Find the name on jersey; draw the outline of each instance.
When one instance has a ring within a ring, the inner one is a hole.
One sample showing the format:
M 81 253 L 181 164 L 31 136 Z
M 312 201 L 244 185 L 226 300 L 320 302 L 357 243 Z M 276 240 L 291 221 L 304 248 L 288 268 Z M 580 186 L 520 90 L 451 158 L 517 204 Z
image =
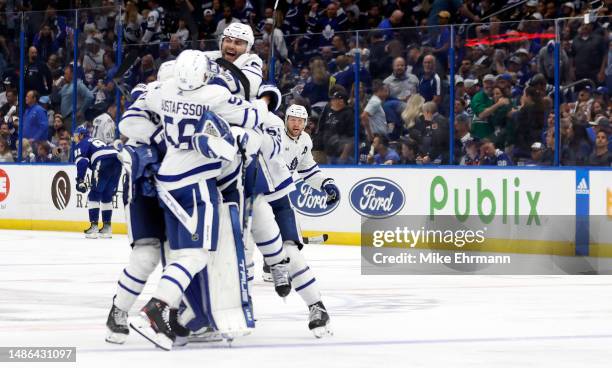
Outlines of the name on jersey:
M 205 112 L 209 110 L 209 106 L 205 105 L 168 100 L 161 100 L 161 107 L 162 111 L 173 114 L 178 114 L 196 116 L 202 116 Z

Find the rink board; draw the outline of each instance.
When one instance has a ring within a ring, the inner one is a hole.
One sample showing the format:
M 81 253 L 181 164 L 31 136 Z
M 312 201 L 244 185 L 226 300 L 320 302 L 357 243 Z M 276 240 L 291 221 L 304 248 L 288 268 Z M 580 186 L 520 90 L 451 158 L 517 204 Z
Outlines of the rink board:
M 594 256 L 612 256 L 612 170 L 591 171 L 583 169 L 491 169 L 376 167 L 326 167 L 322 169 L 325 176 L 334 178 L 341 192 L 341 201 L 332 208 L 326 207 L 324 194 L 300 183 L 291 198 L 300 215 L 301 227 L 305 235 L 329 234 L 329 244 L 359 245 L 361 241 L 361 223 L 369 218 L 383 218 L 394 215 L 419 216 L 453 216 L 459 213 L 477 218 L 484 213 L 497 215 L 496 222 L 503 214 L 512 225 L 511 235 L 490 233 L 482 251 L 518 253 L 570 255 L 576 252 L 576 233 L 587 237 L 587 251 Z M 81 231 L 87 227 L 87 195 L 75 192 L 76 169 L 74 165 L 0 165 L 0 228 L 14 229 Z M 125 233 L 124 212 L 121 203 L 122 190 L 121 186 L 114 199 L 113 228 L 116 233 Z M 585 225 L 572 223 L 560 229 L 546 225 L 557 216 L 575 216 L 579 214 L 590 219 Z M 535 212 L 540 220 L 539 224 L 527 224 L 525 218 Z

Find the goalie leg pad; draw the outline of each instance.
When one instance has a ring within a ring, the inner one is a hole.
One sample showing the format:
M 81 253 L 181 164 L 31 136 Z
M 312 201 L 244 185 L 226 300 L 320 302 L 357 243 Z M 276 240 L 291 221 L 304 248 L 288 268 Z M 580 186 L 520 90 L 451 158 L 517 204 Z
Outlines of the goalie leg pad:
M 285 249 L 290 259 L 289 270 L 292 285 L 296 291 L 308 306 L 321 301 L 321 295 L 313 272 L 308 265 L 303 254 L 296 245 L 290 242 L 285 242 Z
M 158 239 L 142 239 L 136 242 L 130 255 L 129 264 L 122 272 L 119 278 L 114 304 L 123 311 L 129 311 L 142 291 L 149 276 L 154 271 L 160 260 L 160 244 Z

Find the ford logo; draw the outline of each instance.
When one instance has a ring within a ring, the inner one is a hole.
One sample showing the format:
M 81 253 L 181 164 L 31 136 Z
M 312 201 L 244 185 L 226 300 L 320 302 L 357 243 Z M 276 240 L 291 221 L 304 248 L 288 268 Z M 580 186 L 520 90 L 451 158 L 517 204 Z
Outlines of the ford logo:
M 361 181 L 354 185 L 349 194 L 351 207 L 358 213 L 363 216 L 371 218 L 384 218 L 392 216 L 399 212 L 403 208 L 405 201 L 405 196 L 403 191 L 395 182 L 382 178 L 369 178 Z
M 312 217 L 316 217 L 325 215 L 333 211 L 338 206 L 339 202 L 334 203 L 331 207 L 326 204 L 327 197 L 326 193 L 310 186 L 303 181 L 301 181 L 296 184 L 296 190 L 290 193 L 290 199 L 296 211 L 304 215 Z

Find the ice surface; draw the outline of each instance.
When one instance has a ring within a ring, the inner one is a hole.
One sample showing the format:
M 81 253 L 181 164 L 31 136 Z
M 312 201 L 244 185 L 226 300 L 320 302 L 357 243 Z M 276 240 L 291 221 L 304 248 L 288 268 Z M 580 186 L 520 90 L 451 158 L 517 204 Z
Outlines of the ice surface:
M 331 317 L 335 336 L 316 340 L 307 329 L 307 309 L 297 294 L 293 293 L 284 302 L 276 296 L 271 285 L 262 281 L 260 273 L 256 275 L 254 294 L 257 329 L 253 334 L 236 340 L 230 348 L 224 343 L 190 345 L 170 352 L 158 350 L 133 331 L 124 346 L 105 343 L 105 321 L 119 274 L 127 261 L 130 249 L 124 236 L 115 236 L 110 240 L 85 240 L 77 233 L 13 231 L 0 230 L 0 346 L 77 346 L 77 367 L 120 367 L 281 367 L 285 368 L 310 367 L 471 367 L 609 367 L 612 356 L 612 278 L 608 276 L 360 276 L 359 247 L 310 245 L 304 250 L 321 288 Z M 158 270 L 130 313 L 135 313 L 150 297 L 159 274 Z M 21 367 L 41 364 L 21 363 Z

